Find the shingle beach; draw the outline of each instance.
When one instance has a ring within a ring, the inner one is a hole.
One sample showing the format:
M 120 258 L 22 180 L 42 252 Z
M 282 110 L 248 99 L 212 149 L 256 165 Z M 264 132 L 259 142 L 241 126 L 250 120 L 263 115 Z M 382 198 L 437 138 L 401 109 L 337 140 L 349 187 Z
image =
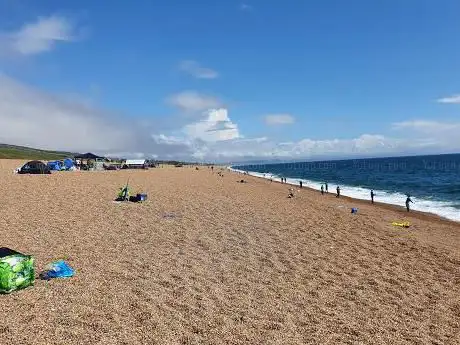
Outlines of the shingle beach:
M 3 190 L 0 200 L 0 247 L 8 247 L 34 257 L 38 274 L 45 265 L 55 260 L 64 259 L 75 269 L 76 275 L 70 279 L 36 280 L 34 286 L 0 297 L 0 344 L 284 344 L 460 344 L 460 224 L 434 216 L 347 198 L 337 198 L 304 188 L 289 200 L 287 185 L 225 171 L 222 178 L 206 167 L 158 168 L 147 170 L 88 172 L 61 172 L 48 175 L 17 175 L 12 172 L 22 162 L 9 160 L 0 160 L 0 179 Z M 148 193 L 148 201 L 143 203 L 117 203 L 112 200 L 129 178 L 132 191 Z M 410 228 L 392 226 L 391 221 L 411 221 Z M 359 213 L 350 214 L 351 207 L 359 207 Z M 243 178 L 249 183 L 236 183 Z

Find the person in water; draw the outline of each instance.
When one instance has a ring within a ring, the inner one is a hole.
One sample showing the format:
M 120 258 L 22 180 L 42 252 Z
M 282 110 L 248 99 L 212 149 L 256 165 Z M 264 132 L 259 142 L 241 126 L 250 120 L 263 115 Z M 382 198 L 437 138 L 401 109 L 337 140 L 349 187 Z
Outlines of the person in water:
M 328 184 L 326 181 L 325 186 L 325 190 L 327 194 L 328 192 Z
M 301 182 L 300 180 L 299 183 L 300 188 L 302 188 L 303 184 L 302 180 Z
M 321 193 L 323 196 L 324 192 L 324 187 L 325 186 L 321 185 Z
M 407 212 L 411 211 L 410 210 L 410 206 L 409 203 L 415 203 L 411 200 L 410 195 L 407 195 L 407 198 L 405 203 L 406 205 Z
M 372 189 L 370 193 L 371 197 L 371 203 L 374 203 L 374 198 L 375 194 L 373 190 Z
M 336 196 L 337 198 L 340 197 L 340 188 L 338 185 L 336 189 L 337 193 Z

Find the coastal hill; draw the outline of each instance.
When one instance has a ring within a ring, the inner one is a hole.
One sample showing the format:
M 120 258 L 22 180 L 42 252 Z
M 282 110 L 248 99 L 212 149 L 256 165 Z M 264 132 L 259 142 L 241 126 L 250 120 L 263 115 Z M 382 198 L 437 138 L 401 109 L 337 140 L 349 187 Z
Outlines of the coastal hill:
M 67 158 L 75 155 L 75 153 L 37 149 L 28 147 L 20 146 L 5 144 L 0 144 L 0 159 L 27 159 L 34 160 L 32 159 L 41 160 L 57 160 Z
M 78 155 L 80 153 L 75 153 L 63 151 L 46 150 L 14 145 L 0 143 L 0 159 L 7 159 L 30 160 L 42 160 L 46 161 L 55 160 L 60 160 Z M 202 165 L 197 162 L 191 162 L 171 160 L 155 160 L 156 164 L 179 166 Z M 119 158 L 112 158 L 112 160 L 118 161 L 122 160 Z M 154 160 L 147 160 L 150 161 Z

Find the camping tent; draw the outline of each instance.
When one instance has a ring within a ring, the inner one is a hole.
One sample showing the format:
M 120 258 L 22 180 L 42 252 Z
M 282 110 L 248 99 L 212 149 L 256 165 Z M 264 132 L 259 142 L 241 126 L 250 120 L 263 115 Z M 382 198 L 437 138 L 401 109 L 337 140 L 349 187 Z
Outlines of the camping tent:
M 68 158 L 64 160 L 64 164 L 65 170 L 71 170 L 74 166 L 74 161 L 72 159 Z
M 82 160 L 90 160 L 105 159 L 105 157 L 98 156 L 92 153 L 84 153 L 86 154 L 81 154 L 74 156 L 75 159 Z
M 22 166 L 20 170 L 17 172 L 20 174 L 51 174 L 51 170 L 47 165 L 40 161 L 30 161 Z
M 61 167 L 61 162 L 59 161 L 51 161 L 47 163 L 47 165 L 50 169 L 50 170 L 54 171 L 58 171 L 62 170 Z
M 105 157 L 98 156 L 92 153 L 84 153 L 86 154 L 81 154 L 74 156 L 75 161 L 76 159 L 76 165 L 81 168 L 79 169 L 85 170 L 90 169 L 103 170 L 103 165 L 97 163 L 101 162 L 105 162 Z M 93 161 L 96 163 L 89 165 L 87 164 L 91 161 Z

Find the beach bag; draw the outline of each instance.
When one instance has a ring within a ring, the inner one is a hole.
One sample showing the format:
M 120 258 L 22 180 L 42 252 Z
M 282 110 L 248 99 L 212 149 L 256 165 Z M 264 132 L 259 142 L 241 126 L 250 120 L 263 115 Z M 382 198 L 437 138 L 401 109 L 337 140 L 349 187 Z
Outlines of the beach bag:
M 0 250 L 0 293 L 8 293 L 25 288 L 34 284 L 35 277 L 34 264 L 34 260 L 32 256 L 26 255 L 20 253 L 5 247 L 1 247 Z

